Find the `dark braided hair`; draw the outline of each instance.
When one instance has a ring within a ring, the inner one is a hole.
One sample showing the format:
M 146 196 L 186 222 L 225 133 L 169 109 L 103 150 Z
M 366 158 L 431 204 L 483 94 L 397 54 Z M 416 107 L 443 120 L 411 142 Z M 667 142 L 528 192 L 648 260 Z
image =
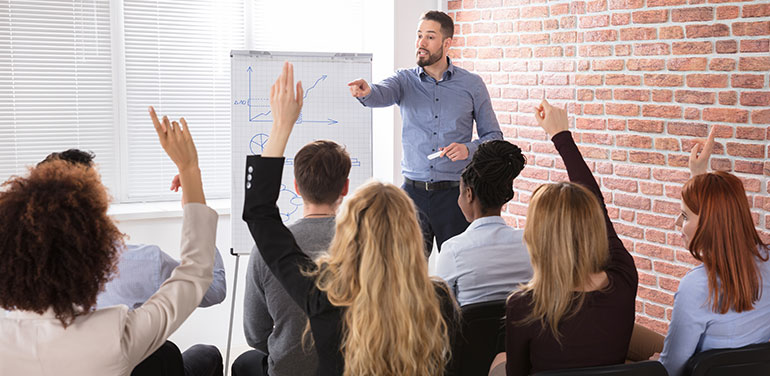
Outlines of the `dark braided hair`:
M 519 147 L 509 142 L 501 140 L 492 140 L 480 144 L 471 161 L 462 172 L 462 179 L 464 184 L 472 189 L 474 196 L 479 199 L 482 209 L 499 208 L 514 197 L 513 179 L 517 177 L 526 164 L 526 159 Z

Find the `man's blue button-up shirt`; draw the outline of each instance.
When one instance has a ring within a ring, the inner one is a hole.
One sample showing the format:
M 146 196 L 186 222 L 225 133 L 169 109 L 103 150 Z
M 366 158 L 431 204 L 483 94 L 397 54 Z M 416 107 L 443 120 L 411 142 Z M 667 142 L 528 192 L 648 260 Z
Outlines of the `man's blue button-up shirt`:
M 487 140 L 502 139 L 502 134 L 485 85 L 479 76 L 453 65 L 449 62 L 449 66 L 442 79 L 438 82 L 420 67 L 399 70 L 392 76 L 377 84 L 371 84 L 371 94 L 358 99 L 366 107 L 382 107 L 399 104 L 402 119 L 402 142 L 403 148 L 402 173 L 407 178 L 418 181 L 459 181 L 462 170 L 469 162 L 479 144 Z M 428 160 L 427 156 L 454 142 L 461 143 L 468 147 L 469 155 L 467 159 L 453 162 L 447 157 L 432 160 Z M 476 123 L 479 139 L 472 141 L 474 119 Z

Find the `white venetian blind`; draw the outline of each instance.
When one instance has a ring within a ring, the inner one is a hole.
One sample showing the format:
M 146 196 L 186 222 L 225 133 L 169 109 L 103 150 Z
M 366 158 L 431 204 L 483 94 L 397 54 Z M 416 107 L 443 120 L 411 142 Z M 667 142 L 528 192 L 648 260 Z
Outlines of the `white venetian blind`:
M 105 184 L 114 190 L 116 183 L 115 123 L 113 117 L 109 1 L 105 0 L 11 1 L 0 1 L 0 181 L 6 181 L 10 175 L 26 174 L 25 167 L 36 163 L 51 152 L 74 148 L 93 151 Z
M 184 115 L 195 139 L 207 198 L 228 197 L 230 184 L 230 50 L 245 49 L 243 0 L 192 0 L 180 1 L 124 0 L 125 60 L 126 68 L 127 142 L 126 201 L 160 200 L 179 196 L 166 193 L 176 169 L 161 149 L 148 115 L 147 107 L 153 104 L 159 114 L 165 114 L 174 119 Z

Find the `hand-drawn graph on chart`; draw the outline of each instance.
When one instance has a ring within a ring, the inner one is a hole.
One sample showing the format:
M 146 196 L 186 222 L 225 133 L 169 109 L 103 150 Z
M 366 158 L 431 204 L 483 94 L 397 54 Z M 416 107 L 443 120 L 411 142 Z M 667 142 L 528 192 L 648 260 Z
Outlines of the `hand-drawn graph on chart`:
M 249 122 L 266 123 L 272 123 L 271 112 L 269 102 L 269 98 L 252 96 L 252 77 L 254 70 L 250 65 L 246 70 L 248 86 L 248 97 L 245 99 L 235 100 L 233 105 L 244 105 L 248 107 L 248 116 Z M 299 116 L 295 124 L 317 124 L 334 125 L 340 123 L 329 115 L 324 119 L 305 118 L 303 110 Z M 314 79 L 313 85 L 304 88 L 303 101 L 307 105 L 308 99 L 311 95 L 311 92 L 328 78 L 328 75 L 324 74 Z
M 371 54 L 302 53 L 255 51 L 233 51 L 231 70 L 231 108 L 232 182 L 231 213 L 242 213 L 244 189 L 250 182 L 245 181 L 244 166 L 246 155 L 262 155 L 270 137 L 274 114 L 271 110 L 269 97 L 270 89 L 281 72 L 284 61 L 293 63 L 295 81 L 302 81 L 304 87 L 302 108 L 284 151 L 284 166 L 280 190 L 276 204 L 282 219 L 287 225 L 302 217 L 302 197 L 294 189 L 295 154 L 307 143 L 317 140 L 332 140 L 344 146 L 351 158 L 350 191 L 362 184 L 372 176 L 371 110 L 363 106 L 350 95 L 347 83 L 361 77 L 371 82 Z M 233 215 L 231 225 L 233 250 L 237 253 L 246 253 L 252 249 L 253 241 L 240 215 Z M 252 179 L 260 179 L 260 173 L 255 171 Z

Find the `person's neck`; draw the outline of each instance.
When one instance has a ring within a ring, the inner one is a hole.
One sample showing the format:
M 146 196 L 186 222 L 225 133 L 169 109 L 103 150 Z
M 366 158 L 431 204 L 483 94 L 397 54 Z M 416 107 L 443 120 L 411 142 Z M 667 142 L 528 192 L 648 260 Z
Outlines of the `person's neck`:
M 471 222 L 481 218 L 488 217 L 496 216 L 500 216 L 501 214 L 501 208 L 490 209 L 484 210 L 478 207 L 474 207 L 473 209 L 472 218 Z
M 334 204 L 315 204 L 307 202 L 303 202 L 303 218 L 313 218 L 334 217 L 336 214 L 336 210 L 338 205 Z
M 438 60 L 436 63 L 423 67 L 423 68 L 428 75 L 432 77 L 438 82 L 443 78 L 444 72 L 449 68 L 448 62 L 446 56 L 442 57 L 444 58 Z

